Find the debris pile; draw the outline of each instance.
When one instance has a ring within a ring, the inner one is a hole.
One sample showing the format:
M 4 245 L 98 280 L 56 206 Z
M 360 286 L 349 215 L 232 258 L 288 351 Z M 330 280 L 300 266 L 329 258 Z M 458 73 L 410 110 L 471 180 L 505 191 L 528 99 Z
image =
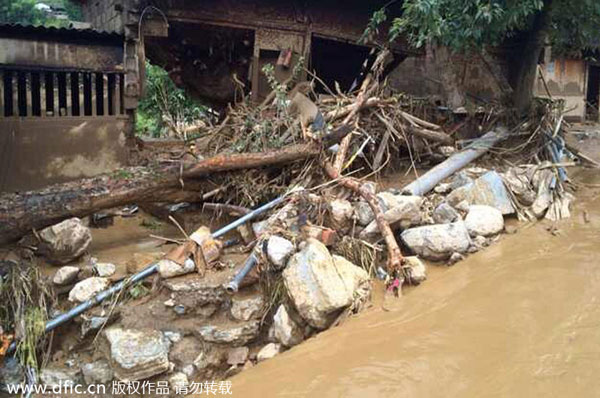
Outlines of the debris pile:
M 0 321 L 0 356 L 7 357 L 1 372 L 24 375 L 31 384 L 39 377 L 49 384 L 65 380 L 89 383 L 141 380 L 154 377 L 168 381 L 173 388 L 211 377 L 227 377 L 285 351 L 366 307 L 373 288 L 372 278 L 382 279 L 389 294 L 401 295 L 403 286 L 423 283 L 427 277 L 425 260 L 453 264 L 491 244 L 505 229 L 508 218 L 556 220 L 568 216 L 571 196 L 565 169 L 570 152 L 560 137 L 565 123 L 553 104 L 541 103 L 534 116 L 510 130 L 496 126 L 507 117 L 497 112 L 471 114 L 481 129 L 474 140 L 460 140 L 460 130 L 469 125 L 431 104 L 388 92 L 380 75 L 387 58 L 382 51 L 357 91 L 346 95 L 327 87 L 328 94 L 315 94 L 312 84 L 274 84 L 272 95 L 255 108 L 243 99 L 218 126 L 206 126 L 177 160 L 161 158 L 154 165 L 136 169 L 120 181 L 113 175 L 80 182 L 89 201 L 73 195 L 71 206 L 57 205 L 56 199 L 74 186 L 66 184 L 38 192 L 10 195 L 0 199 L 0 215 L 7 214 L 7 208 L 38 198 L 32 214 L 6 217 L 9 227 L 0 227 L 0 238 L 17 237 L 32 229 L 15 247 L 19 254 L 13 260 L 3 255 L 1 295 L 10 302 Z M 168 237 L 152 234 L 152 250 L 131 253 L 126 262 L 100 261 L 89 257 L 94 233 L 78 215 L 87 214 L 93 227 L 98 219 L 133 215 L 132 208 L 114 209 L 134 202 L 174 223 L 180 236 Z M 57 340 L 62 355 L 45 364 L 36 357 L 48 347 L 48 333 L 69 321 L 75 321 L 78 345 L 68 343 L 68 333 Z M 184 213 L 213 214 L 222 228 L 212 230 L 200 223 L 176 221 Z M 404 177 L 396 174 L 393 186 L 372 180 L 399 169 L 408 170 Z M 56 268 L 45 280 L 35 271 L 42 258 Z M 22 368 L 19 374 L 9 360 L 14 341 Z M 97 342 L 98 352 L 92 356 L 80 352 L 77 347 Z M 419 178 L 422 167 L 438 164 Z M 417 176 L 411 184 L 405 184 L 409 172 Z M 205 203 L 194 211 L 194 202 Z M 481 157 L 477 166 L 468 164 Z

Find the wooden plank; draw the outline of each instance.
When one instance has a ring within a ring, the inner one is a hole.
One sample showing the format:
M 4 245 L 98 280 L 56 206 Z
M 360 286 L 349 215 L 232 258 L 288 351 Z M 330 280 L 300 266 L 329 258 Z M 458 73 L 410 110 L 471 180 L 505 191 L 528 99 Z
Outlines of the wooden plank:
M 66 72 L 65 77 L 66 101 L 67 113 L 66 112 L 67 116 L 73 116 L 73 103 L 71 91 L 71 74 Z
M 47 108 L 46 101 L 46 85 L 45 74 L 42 72 L 39 73 L 40 79 L 40 113 L 41 117 L 46 117 Z
M 59 91 L 59 87 L 58 77 L 57 73 L 52 73 L 53 89 L 53 103 L 54 107 L 53 110 L 53 116 L 55 117 L 59 117 L 60 115 L 60 108 Z
M 12 94 L 13 110 L 12 115 L 13 117 L 17 117 L 19 116 L 18 89 L 18 74 L 15 72 L 13 72 L 11 81 L 12 87 Z
M 0 117 L 5 117 L 5 113 L 4 100 L 5 93 L 4 74 L 4 70 L 0 68 Z
M 92 116 L 97 116 L 97 107 L 96 82 L 96 78 L 95 73 L 91 73 L 90 78 L 91 93 L 92 105 Z
M 103 112 L 104 116 L 108 116 L 110 114 L 108 106 L 109 102 L 108 101 L 108 75 L 104 73 L 102 73 L 102 80 L 103 88 L 102 92 L 103 94 Z

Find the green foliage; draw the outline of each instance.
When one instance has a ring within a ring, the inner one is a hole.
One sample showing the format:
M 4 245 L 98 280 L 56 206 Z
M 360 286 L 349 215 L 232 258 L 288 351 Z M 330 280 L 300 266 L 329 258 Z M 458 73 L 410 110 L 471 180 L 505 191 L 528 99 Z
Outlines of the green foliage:
M 41 1 L 37 0 L 0 0 L 0 23 L 16 23 L 26 25 L 40 25 L 58 27 L 67 27 L 70 20 L 78 21 L 82 19 L 81 7 L 72 0 L 51 0 L 42 2 L 52 7 L 64 9 L 68 16 L 69 20 L 59 19 L 53 18 L 41 10 L 36 9 L 35 5 Z
M 405 0 L 402 7 L 402 15 L 392 20 L 388 36 L 392 42 L 402 35 L 415 47 L 419 48 L 429 42 L 447 46 L 455 50 L 463 51 L 488 45 L 496 45 L 517 32 L 526 30 L 530 28 L 534 18 L 550 0 Z M 600 28 L 600 3 L 596 0 L 552 0 L 551 5 L 551 25 L 550 38 L 553 45 L 558 51 L 587 49 L 600 47 L 600 39 L 598 35 Z M 381 9 L 374 14 L 365 30 L 365 37 L 376 31 L 379 25 L 386 20 L 386 9 Z
M 206 118 L 208 109 L 194 100 L 186 94 L 184 90 L 177 87 L 164 69 L 146 62 L 146 92 L 144 97 L 140 102 L 137 115 L 136 130 L 139 135 L 148 135 L 156 138 L 168 136 L 170 130 L 176 130 L 176 126 L 193 123 Z

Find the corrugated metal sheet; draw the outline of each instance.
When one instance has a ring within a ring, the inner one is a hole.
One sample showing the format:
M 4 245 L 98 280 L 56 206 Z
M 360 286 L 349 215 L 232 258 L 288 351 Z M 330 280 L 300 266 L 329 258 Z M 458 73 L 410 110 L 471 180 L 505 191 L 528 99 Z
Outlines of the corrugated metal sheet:
M 0 37 L 13 37 L 17 36 L 20 38 L 30 37 L 34 39 L 55 39 L 63 41 L 76 42 L 87 42 L 91 41 L 98 42 L 123 42 L 124 36 L 114 32 L 110 32 L 91 29 L 62 28 L 39 26 L 15 24 L 0 24 Z

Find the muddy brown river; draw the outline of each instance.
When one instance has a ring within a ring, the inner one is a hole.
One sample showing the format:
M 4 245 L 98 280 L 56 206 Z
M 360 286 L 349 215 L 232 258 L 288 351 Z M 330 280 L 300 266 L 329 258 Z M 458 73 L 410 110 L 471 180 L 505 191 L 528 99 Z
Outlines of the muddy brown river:
M 572 218 L 557 224 L 557 236 L 548 231 L 548 224 L 521 225 L 518 234 L 502 236 L 499 242 L 450 268 L 431 265 L 429 281 L 411 291 L 384 310 L 379 299 L 372 308 L 338 327 L 327 331 L 272 359 L 262 363 L 232 379 L 234 397 L 507 397 L 600 397 L 600 196 L 597 188 L 579 191 Z M 578 180 L 598 184 L 600 178 L 588 171 Z

